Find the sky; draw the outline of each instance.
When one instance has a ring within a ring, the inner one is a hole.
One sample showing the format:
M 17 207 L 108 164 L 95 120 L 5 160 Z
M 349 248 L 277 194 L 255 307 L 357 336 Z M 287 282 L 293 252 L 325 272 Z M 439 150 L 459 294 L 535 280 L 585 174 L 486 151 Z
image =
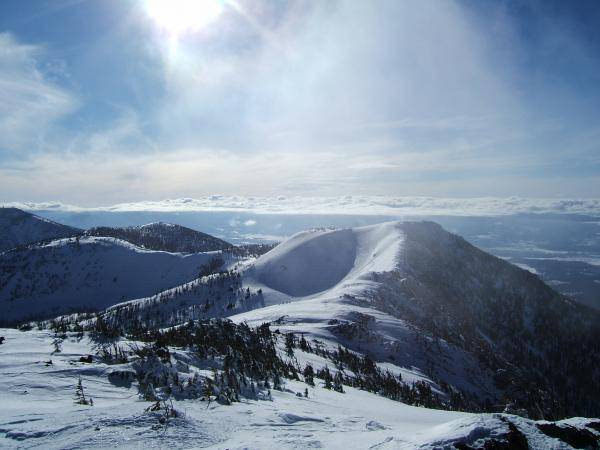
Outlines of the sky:
M 600 186 L 600 1 L 509 1 L 432 1 L 156 0 L 2 0 L 0 12 L 0 202 L 59 202 L 87 207 L 181 198 L 244 197 L 302 198 L 364 196 L 599 198 Z

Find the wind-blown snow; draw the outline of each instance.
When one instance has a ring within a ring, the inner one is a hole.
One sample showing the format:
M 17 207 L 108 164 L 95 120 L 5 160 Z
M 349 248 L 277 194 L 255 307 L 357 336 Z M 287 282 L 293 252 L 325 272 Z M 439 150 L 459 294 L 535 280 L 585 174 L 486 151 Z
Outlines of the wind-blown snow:
M 352 268 L 356 255 L 356 240 L 351 230 L 304 232 L 296 235 L 258 260 L 255 267 L 257 278 L 267 286 L 293 296 L 303 296 L 316 293 L 332 287 L 345 277 Z

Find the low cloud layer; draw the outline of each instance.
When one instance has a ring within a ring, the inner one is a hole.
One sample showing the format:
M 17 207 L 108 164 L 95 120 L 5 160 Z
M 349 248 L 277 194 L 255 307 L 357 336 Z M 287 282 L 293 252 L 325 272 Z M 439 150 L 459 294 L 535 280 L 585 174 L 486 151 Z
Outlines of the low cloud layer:
M 505 198 L 473 198 L 469 199 L 418 197 L 347 196 L 341 197 L 248 197 L 215 195 L 195 199 L 187 198 L 117 204 L 112 206 L 87 208 L 55 202 L 35 203 L 20 202 L 8 203 L 3 206 L 20 208 L 31 211 L 47 210 L 81 212 L 88 211 L 123 212 L 134 211 L 164 212 L 227 211 L 280 214 L 355 214 L 400 216 L 437 215 L 482 216 L 521 214 L 580 214 L 600 216 L 600 199 L 536 199 L 515 197 Z M 242 225 L 252 227 L 256 222 L 248 220 Z

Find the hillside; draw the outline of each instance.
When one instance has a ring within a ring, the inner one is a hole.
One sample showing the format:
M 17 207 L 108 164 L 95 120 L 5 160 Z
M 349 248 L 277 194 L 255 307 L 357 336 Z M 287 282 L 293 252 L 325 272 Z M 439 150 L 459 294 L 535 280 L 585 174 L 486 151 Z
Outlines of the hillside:
M 229 243 L 210 235 L 185 227 L 179 225 L 157 222 L 141 226 L 125 227 L 98 227 L 92 228 L 86 231 L 86 235 L 110 237 L 121 239 L 147 249 L 161 251 L 185 253 L 194 253 L 205 252 L 229 249 L 234 246 Z
M 26 212 L 16 208 L 6 208 L 2 207 L 0 210 L 0 252 L 5 251 L 20 246 L 30 244 L 35 242 L 74 236 L 82 234 L 82 230 L 60 224 Z
M 98 310 L 122 301 L 151 295 L 168 288 L 180 285 L 196 278 L 206 270 L 206 266 L 213 260 L 223 263 L 221 253 L 203 253 L 187 255 L 146 250 L 121 240 L 103 237 L 84 237 L 54 240 L 47 243 L 11 250 L 0 254 L 0 308 L 3 323 L 8 324 L 30 319 L 47 318 L 68 312 Z

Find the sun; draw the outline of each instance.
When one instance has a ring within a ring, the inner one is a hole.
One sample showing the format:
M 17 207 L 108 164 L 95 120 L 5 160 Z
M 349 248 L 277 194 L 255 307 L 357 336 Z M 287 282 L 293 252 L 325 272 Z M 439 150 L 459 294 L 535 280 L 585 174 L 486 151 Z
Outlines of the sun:
M 198 32 L 210 24 L 218 18 L 224 10 L 223 0 L 145 0 L 145 9 L 147 13 L 155 22 L 160 27 L 170 34 L 176 36 L 186 33 Z

